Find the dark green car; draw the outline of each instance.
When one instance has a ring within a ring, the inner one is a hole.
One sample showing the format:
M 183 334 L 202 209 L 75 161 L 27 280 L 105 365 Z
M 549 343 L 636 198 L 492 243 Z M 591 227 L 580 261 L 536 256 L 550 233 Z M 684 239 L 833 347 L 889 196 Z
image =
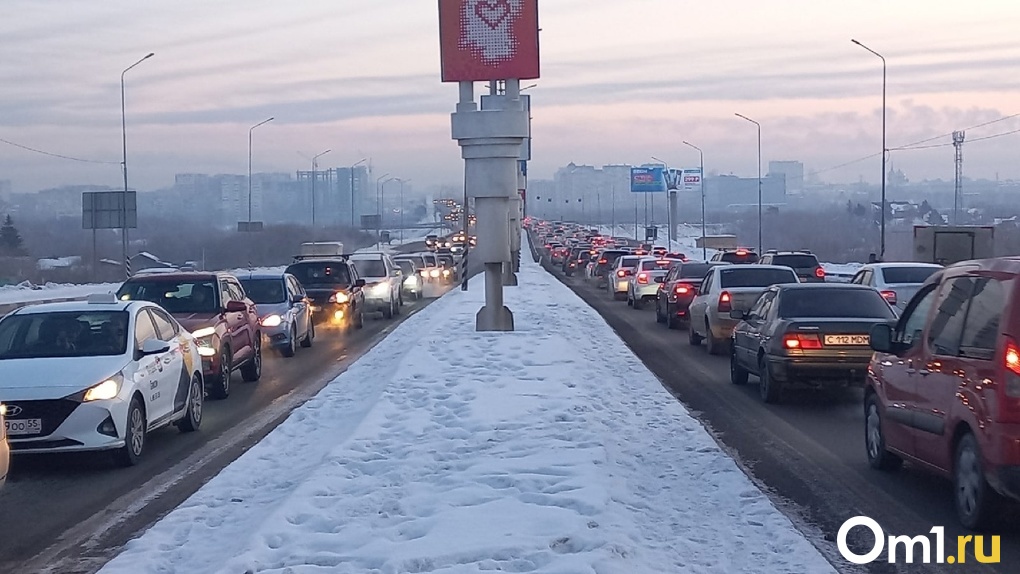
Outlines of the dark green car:
M 731 317 L 742 320 L 734 330 L 731 348 L 731 382 L 740 385 L 746 384 L 751 373 L 759 377 L 761 398 L 768 403 L 778 402 L 784 387 L 796 386 L 818 388 L 863 384 L 872 353 L 869 336 L 873 325 L 895 321 L 894 311 L 876 290 L 857 285 L 813 283 L 775 285 L 764 292 L 748 312 L 733 311 Z

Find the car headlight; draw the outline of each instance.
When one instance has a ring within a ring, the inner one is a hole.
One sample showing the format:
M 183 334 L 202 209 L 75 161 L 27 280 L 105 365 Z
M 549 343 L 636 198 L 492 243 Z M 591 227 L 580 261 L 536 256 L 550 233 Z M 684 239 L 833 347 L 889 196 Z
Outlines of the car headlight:
M 116 398 L 119 394 L 123 377 L 117 376 L 106 380 L 90 388 L 85 392 L 83 400 L 87 402 L 99 400 L 108 400 Z
M 196 338 L 196 339 L 200 339 L 214 335 L 216 331 L 215 327 L 205 327 L 192 332 L 192 336 Z
M 433 278 L 438 278 L 440 275 L 440 271 L 437 269 L 432 269 L 429 274 Z
M 443 276 L 445 277 L 450 275 L 451 274 L 450 270 L 446 269 L 445 268 L 442 272 Z
M 272 314 L 263 318 L 261 321 L 262 326 L 269 327 L 276 327 L 280 325 L 283 321 L 281 316 L 277 314 Z
M 343 292 L 337 292 L 330 296 L 328 300 L 329 303 L 345 303 L 349 302 L 350 298 L 347 293 Z
M 387 294 L 389 292 L 390 286 L 388 282 L 382 282 L 384 283 L 379 283 L 371 287 L 370 291 L 373 295 L 380 296 Z

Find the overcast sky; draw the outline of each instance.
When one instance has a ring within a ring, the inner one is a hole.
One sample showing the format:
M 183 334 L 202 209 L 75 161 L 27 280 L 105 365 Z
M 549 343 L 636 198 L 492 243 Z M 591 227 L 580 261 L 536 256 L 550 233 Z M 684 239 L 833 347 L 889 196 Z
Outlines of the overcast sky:
M 460 150 L 450 136 L 449 117 L 457 98 L 456 86 L 440 82 L 437 4 L 434 0 L 2 0 L 0 14 L 0 138 L 56 154 L 112 163 L 82 163 L 41 155 L 0 142 L 0 179 L 12 179 L 16 192 L 74 183 L 119 185 L 121 146 L 119 77 L 122 70 L 150 51 L 157 55 L 127 73 L 128 162 L 132 186 L 143 190 L 172 185 L 175 172 L 246 173 L 248 127 L 272 115 L 277 120 L 255 131 L 254 170 L 290 172 L 310 167 L 306 157 L 331 148 L 319 167 L 343 165 L 371 156 L 374 171 L 413 179 L 418 186 L 462 181 Z M 830 181 L 879 180 L 879 157 L 835 170 L 828 169 L 880 151 L 881 60 L 849 42 L 856 37 L 888 59 L 889 144 L 892 148 L 1020 113 L 1020 42 L 1017 38 L 1020 1 L 982 0 L 965 4 L 926 0 L 799 1 L 541 0 L 542 77 L 533 90 L 533 177 L 546 178 L 564 163 L 644 163 L 653 154 L 675 164 L 696 165 L 697 155 L 680 143 L 686 138 L 705 149 L 706 170 L 749 176 L 756 174 L 755 126 L 733 116 L 737 111 L 762 123 L 763 160 L 798 159 Z M 964 150 L 968 177 L 1020 178 L 1020 134 L 970 143 Z M 892 162 L 912 179 L 953 178 L 952 147 L 892 152 Z M 968 140 L 1020 129 L 1018 118 L 967 131 Z

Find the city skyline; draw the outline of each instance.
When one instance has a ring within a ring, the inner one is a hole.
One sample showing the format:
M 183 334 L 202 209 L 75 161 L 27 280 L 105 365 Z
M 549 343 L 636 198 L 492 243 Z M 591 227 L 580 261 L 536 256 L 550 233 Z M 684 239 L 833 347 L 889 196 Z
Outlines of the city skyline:
M 8 56 L 0 65 L 5 80 L 0 89 L 0 139 L 52 153 L 107 163 L 88 163 L 52 157 L 0 142 L 0 180 L 10 179 L 17 193 L 72 183 L 116 186 L 120 178 L 119 72 L 150 51 L 157 54 L 127 74 L 128 161 L 132 188 L 151 189 L 172 185 L 174 173 L 244 173 L 249 127 L 269 116 L 277 120 L 254 133 L 254 171 L 292 173 L 309 167 L 306 155 L 333 148 L 319 166 L 341 167 L 370 156 L 375 171 L 413 179 L 422 186 L 458 183 L 463 165 L 448 129 L 457 87 L 440 83 L 436 4 L 382 0 L 372 3 L 309 1 L 297 8 L 263 0 L 245 2 L 243 14 L 227 3 L 153 2 L 142 8 L 123 0 L 95 4 L 80 0 L 57 3 L 12 0 L 0 29 L 0 45 Z M 1010 23 L 1020 17 L 1020 6 L 1002 1 L 981 3 L 962 14 L 955 7 L 917 1 L 825 6 L 798 0 L 762 11 L 760 4 L 733 0 L 700 7 L 693 24 L 684 5 L 667 0 L 637 0 L 628 3 L 570 0 L 541 4 L 543 71 L 534 89 L 532 178 L 549 178 L 564 164 L 642 164 L 655 154 L 674 165 L 695 165 L 697 156 L 679 142 L 686 139 L 705 149 L 706 170 L 749 177 L 756 167 L 753 127 L 732 116 L 737 111 L 762 122 L 763 161 L 796 159 L 828 181 L 879 181 L 881 61 L 849 42 L 854 37 L 883 54 L 889 62 L 889 143 L 892 164 L 916 178 L 952 178 L 952 145 L 902 151 L 896 147 L 1018 114 L 1020 82 L 1010 71 L 1020 55 Z M 1014 150 L 1018 134 L 977 141 L 1020 128 L 1019 117 L 967 131 L 965 175 L 971 178 L 1020 178 Z M 827 171 L 871 154 L 874 158 Z M 925 145 L 949 144 L 948 136 Z

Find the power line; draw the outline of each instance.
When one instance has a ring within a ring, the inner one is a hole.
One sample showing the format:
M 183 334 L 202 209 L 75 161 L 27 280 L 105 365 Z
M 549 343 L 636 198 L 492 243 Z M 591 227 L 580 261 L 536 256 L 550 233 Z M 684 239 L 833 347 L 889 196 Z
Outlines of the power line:
M 115 162 L 78 158 L 50 152 L 44 151 L 1 138 L 0 139 L 0 143 L 4 143 L 24 150 L 56 158 L 79 162 L 96 164 L 117 165 L 121 162 Z
M 962 131 L 967 131 L 976 129 L 1018 117 L 1020 117 L 1020 113 L 1009 115 L 987 122 L 966 128 Z M 939 139 L 952 136 L 952 132 L 937 136 L 895 148 L 893 149 L 901 150 Z
M 955 144 L 951 143 L 932 144 L 932 145 L 897 148 L 893 148 L 889 151 L 907 151 L 928 149 L 952 146 Z M 1010 131 L 972 139 L 968 140 L 968 143 L 998 138 L 1017 133 L 1020 133 L 1020 129 L 1016 129 Z

